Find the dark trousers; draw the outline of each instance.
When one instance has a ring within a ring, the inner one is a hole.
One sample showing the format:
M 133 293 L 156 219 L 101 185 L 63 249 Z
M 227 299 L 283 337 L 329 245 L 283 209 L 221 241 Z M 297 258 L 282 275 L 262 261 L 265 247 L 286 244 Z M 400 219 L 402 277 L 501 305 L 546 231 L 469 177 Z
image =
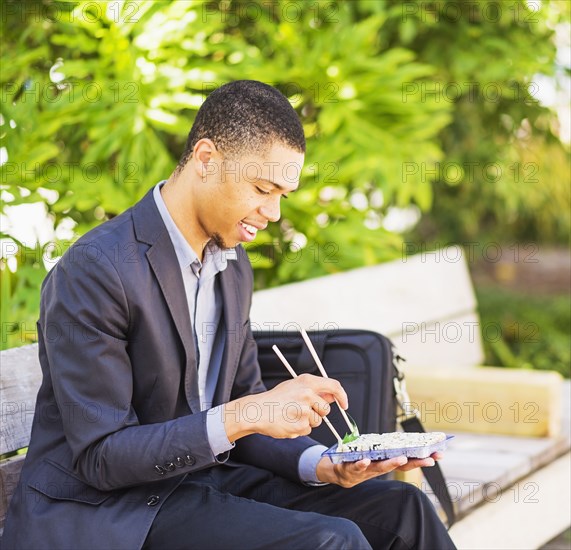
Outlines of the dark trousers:
M 156 518 L 144 545 L 144 550 L 208 549 L 217 550 L 290 549 L 294 550 L 337 549 L 357 550 L 362 549 L 393 549 L 446 550 L 455 548 L 432 504 L 421 491 L 406 483 L 376 479 L 368 481 L 348 490 L 334 485 L 307 487 L 276 476 L 268 471 L 235 463 L 216 467 L 188 476 L 163 505 Z

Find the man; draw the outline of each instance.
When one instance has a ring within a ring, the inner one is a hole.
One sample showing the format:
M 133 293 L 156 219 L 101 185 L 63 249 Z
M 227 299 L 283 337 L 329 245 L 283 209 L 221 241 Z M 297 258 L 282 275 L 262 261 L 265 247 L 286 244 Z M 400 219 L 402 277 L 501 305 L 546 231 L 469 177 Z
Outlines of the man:
M 238 81 L 223 86 L 208 96 L 196 117 L 181 162 L 168 181 L 159 183 L 134 207 L 83 236 L 51 271 L 43 284 L 38 332 L 43 381 L 38 397 L 30 446 L 19 485 L 10 506 L 3 542 L 4 548 L 168 548 L 454 548 L 432 506 L 420 491 L 401 483 L 371 479 L 384 472 L 433 464 L 435 458 L 408 461 L 403 457 L 375 463 L 365 460 L 352 464 L 335 465 L 320 456 L 323 449 L 306 435 L 320 423 L 335 398 L 346 409 L 348 399 L 338 381 L 305 375 L 265 391 L 248 322 L 253 282 L 250 264 L 240 242 L 252 241 L 267 224 L 280 218 L 280 200 L 296 190 L 306 148 L 302 127 L 288 101 L 274 88 L 255 81 Z

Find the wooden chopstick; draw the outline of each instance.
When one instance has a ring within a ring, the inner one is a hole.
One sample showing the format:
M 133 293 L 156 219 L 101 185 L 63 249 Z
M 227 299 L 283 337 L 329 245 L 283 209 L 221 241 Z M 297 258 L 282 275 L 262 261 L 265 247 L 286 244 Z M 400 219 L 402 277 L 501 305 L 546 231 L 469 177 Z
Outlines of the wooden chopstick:
M 323 377 L 328 378 L 328 376 L 320 359 L 317 354 L 315 349 L 306 331 L 302 328 L 300 331 L 303 338 L 317 366 Z M 352 433 L 355 427 L 348 418 L 347 414 L 344 409 L 340 406 L 339 402 L 335 399 L 336 402 L 339 407 L 340 411 L 350 430 L 350 433 Z
M 273 350 L 280 359 L 290 374 L 293 378 L 297 378 L 298 376 L 293 369 L 285 357 L 276 345 L 273 345 L 272 348 Z M 322 417 L 324 421 L 331 431 L 336 438 L 339 444 L 342 444 L 342 439 L 339 434 L 326 416 Z

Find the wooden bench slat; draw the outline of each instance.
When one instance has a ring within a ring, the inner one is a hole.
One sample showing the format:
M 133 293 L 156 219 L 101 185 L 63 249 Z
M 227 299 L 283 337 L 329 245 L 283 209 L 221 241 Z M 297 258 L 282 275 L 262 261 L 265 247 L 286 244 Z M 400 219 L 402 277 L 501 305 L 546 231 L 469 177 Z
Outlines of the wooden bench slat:
M 6 459 L 0 462 L 0 535 L 2 532 L 9 502 L 17 486 L 23 464 L 24 463 L 25 455 L 19 455 L 8 459 Z
M 1 364 L 0 391 L 1 403 L 0 440 L 0 454 L 5 454 L 28 446 L 33 418 L 37 393 L 41 384 L 42 376 L 38 358 L 38 344 L 34 344 L 7 350 L 1 352 Z

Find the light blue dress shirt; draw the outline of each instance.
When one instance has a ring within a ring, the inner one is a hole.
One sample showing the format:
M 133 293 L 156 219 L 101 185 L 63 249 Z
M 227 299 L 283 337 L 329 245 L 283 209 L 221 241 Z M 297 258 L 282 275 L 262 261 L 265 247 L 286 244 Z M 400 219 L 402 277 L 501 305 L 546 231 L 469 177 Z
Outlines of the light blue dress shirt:
M 208 410 L 207 419 L 207 433 L 210 446 L 214 455 L 218 455 L 232 449 L 235 445 L 228 440 L 222 419 L 223 405 L 211 408 L 218 378 L 225 344 L 225 336 L 222 298 L 217 274 L 225 269 L 228 261 L 237 259 L 236 249 L 221 250 L 211 240 L 206 246 L 203 263 L 199 260 L 197 255 L 180 231 L 171 216 L 162 197 L 160 190 L 166 181 L 161 181 L 154 187 L 153 194 L 155 202 L 171 239 L 181 270 L 197 353 L 198 371 L 198 384 L 201 410 Z M 315 472 L 325 446 L 316 445 L 307 449 L 300 457 L 298 468 L 301 479 L 306 483 L 319 484 Z

